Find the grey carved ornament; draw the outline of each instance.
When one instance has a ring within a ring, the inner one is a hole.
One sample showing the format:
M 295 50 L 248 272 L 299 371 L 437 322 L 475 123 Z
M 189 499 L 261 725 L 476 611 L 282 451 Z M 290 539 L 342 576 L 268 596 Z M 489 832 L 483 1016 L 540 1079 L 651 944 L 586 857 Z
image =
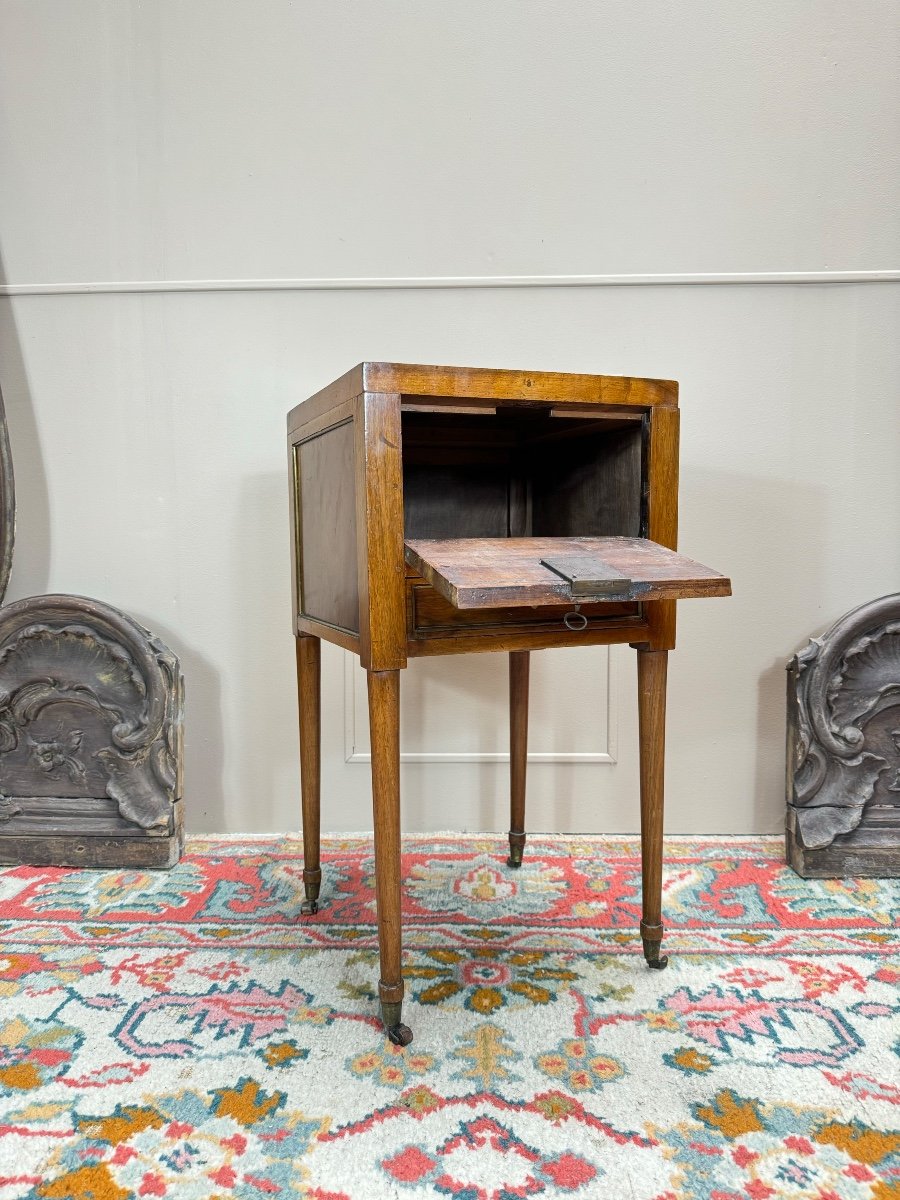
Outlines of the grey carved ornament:
M 893 594 L 861 606 L 841 618 L 820 638 L 814 639 L 788 665 L 787 750 L 788 859 L 804 876 L 900 875 L 900 594 Z
M 182 788 L 183 678 L 175 655 L 127 615 L 100 601 L 72 595 L 44 595 L 0 607 L 0 862 L 95 866 L 166 867 L 178 861 L 183 845 Z M 5 589 L 11 567 L 14 521 L 13 475 L 4 412 L 0 400 L 0 599 Z

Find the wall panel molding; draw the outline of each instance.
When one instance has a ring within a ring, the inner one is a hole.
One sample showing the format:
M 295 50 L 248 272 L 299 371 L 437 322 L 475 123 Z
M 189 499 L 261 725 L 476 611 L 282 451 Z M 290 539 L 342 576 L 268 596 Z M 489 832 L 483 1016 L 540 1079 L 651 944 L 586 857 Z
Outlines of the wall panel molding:
M 687 286 L 832 285 L 888 283 L 900 283 L 900 269 L 863 271 L 796 271 L 582 275 L 578 274 L 560 275 L 362 277 L 358 278 L 340 277 L 265 279 L 236 278 L 232 279 L 137 280 L 0 284 L 0 296 L 9 297 L 200 292 L 352 291 L 418 289 L 481 289 L 571 287 Z
M 606 665 L 606 707 L 605 750 L 584 752 L 570 751 L 537 752 L 529 750 L 527 761 L 531 763 L 578 764 L 588 763 L 613 764 L 617 762 L 618 700 L 616 647 L 607 647 Z M 372 755 L 366 750 L 360 750 L 357 723 L 357 709 L 365 710 L 367 701 L 364 695 L 359 697 L 356 688 L 364 688 L 365 673 L 357 668 L 356 660 L 350 652 L 344 652 L 344 749 L 346 762 L 370 764 Z M 443 751 L 437 748 L 416 752 L 403 751 L 401 727 L 401 763 L 509 763 L 509 752 L 463 752 Z

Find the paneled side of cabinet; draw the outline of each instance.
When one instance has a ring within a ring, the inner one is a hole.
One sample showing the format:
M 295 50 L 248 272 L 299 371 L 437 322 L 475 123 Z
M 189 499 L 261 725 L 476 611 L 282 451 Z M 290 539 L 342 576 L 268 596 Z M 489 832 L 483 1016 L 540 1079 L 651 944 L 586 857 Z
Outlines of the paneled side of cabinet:
M 354 633 L 360 629 L 360 593 L 358 572 L 354 418 L 350 418 L 294 443 L 291 448 L 292 510 L 297 597 L 297 610 L 299 614 Z

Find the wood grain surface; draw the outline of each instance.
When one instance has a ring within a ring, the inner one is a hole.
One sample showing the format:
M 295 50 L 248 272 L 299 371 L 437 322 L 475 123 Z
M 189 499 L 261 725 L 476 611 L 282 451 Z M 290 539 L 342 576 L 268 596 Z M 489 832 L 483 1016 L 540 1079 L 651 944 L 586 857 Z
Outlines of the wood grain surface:
M 678 385 L 675 381 L 639 378 L 554 372 L 368 362 L 361 364 L 365 390 L 442 397 L 543 402 L 574 402 L 613 405 L 677 405 Z
M 667 380 L 574 373 L 375 362 L 364 362 L 356 365 L 339 378 L 293 408 L 287 416 L 288 432 L 294 432 L 333 409 L 365 392 L 399 393 L 405 396 L 433 398 L 435 405 L 452 404 L 456 399 L 483 403 L 508 401 L 617 406 L 678 406 L 678 383 Z
M 356 525 L 358 532 L 358 575 L 360 587 L 360 654 L 362 665 L 371 670 L 399 669 L 406 666 L 406 632 L 400 401 L 397 395 L 367 393 L 358 398 L 354 428 L 356 435 Z
M 360 595 L 355 478 L 355 451 L 356 431 L 352 420 L 347 420 L 296 445 L 293 469 L 296 498 L 295 520 L 299 525 L 300 536 L 296 543 L 298 605 L 303 616 L 322 620 L 354 633 L 360 630 Z
M 501 606 L 541 606 L 574 600 L 569 584 L 540 562 L 567 553 L 597 557 L 598 566 L 609 566 L 631 581 L 622 595 L 610 595 L 610 600 L 650 600 L 731 595 L 730 580 L 713 570 L 646 539 L 625 537 L 603 538 L 492 538 L 407 541 L 406 562 L 457 608 L 466 609 Z

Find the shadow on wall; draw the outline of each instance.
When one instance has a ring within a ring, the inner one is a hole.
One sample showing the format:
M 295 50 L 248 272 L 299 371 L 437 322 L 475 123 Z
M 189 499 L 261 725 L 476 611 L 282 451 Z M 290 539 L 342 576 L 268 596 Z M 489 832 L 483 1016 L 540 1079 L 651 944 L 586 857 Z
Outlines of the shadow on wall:
M 293 828 L 297 825 L 295 787 L 286 788 L 285 781 L 298 777 L 297 716 L 294 646 L 291 619 L 291 595 L 287 469 L 243 476 L 237 522 L 230 544 L 234 555 L 224 568 L 232 581 L 234 613 L 239 625 L 232 638 L 236 651 L 235 675 L 232 684 L 239 692 L 241 744 L 230 759 L 229 784 L 237 791 L 240 806 L 232 816 L 240 821 L 238 828 Z M 290 807 L 281 812 L 285 799 Z M 227 823 L 212 828 L 230 828 Z
M 786 670 L 789 661 L 811 635 L 802 631 L 819 624 L 825 579 L 824 543 L 819 535 L 822 528 L 827 528 L 827 499 L 824 489 L 785 483 L 768 489 L 760 524 L 763 534 L 781 529 L 777 573 L 769 573 L 773 566 L 766 553 L 766 538 L 761 539 L 758 549 L 762 588 L 766 588 L 766 600 L 759 602 L 764 614 L 771 612 L 771 623 L 763 626 L 771 632 L 776 658 L 759 674 L 754 793 L 755 828 L 782 832 L 785 818 Z
M 51 532 L 49 489 L 43 461 L 33 398 L 11 300 L 0 297 L 0 387 L 5 403 L 16 485 L 16 549 L 6 602 L 46 594 L 50 588 Z M 186 681 L 185 808 L 188 828 L 224 828 L 222 772 L 223 742 L 219 675 L 209 662 L 189 647 L 154 615 L 132 613 L 133 618 L 164 642 L 178 656 Z M 0 284 L 6 280 L 0 262 Z M 65 579 L 58 590 L 66 594 Z
M 785 757 L 786 733 L 785 728 L 786 666 L 791 655 L 787 654 L 783 659 L 778 658 L 760 674 L 758 687 L 757 748 L 756 776 L 754 794 L 755 827 L 764 832 L 782 833 L 785 816 Z M 775 790 L 772 777 L 777 766 L 779 787 Z
M 43 464 L 35 412 L 11 298 L 0 298 L 0 386 L 5 404 L 15 478 L 17 511 L 16 528 L 17 552 L 14 556 L 9 588 L 6 597 L 7 602 L 47 592 L 49 587 L 51 538 L 49 492 Z M 5 270 L 0 258 L 0 284 L 6 284 Z

